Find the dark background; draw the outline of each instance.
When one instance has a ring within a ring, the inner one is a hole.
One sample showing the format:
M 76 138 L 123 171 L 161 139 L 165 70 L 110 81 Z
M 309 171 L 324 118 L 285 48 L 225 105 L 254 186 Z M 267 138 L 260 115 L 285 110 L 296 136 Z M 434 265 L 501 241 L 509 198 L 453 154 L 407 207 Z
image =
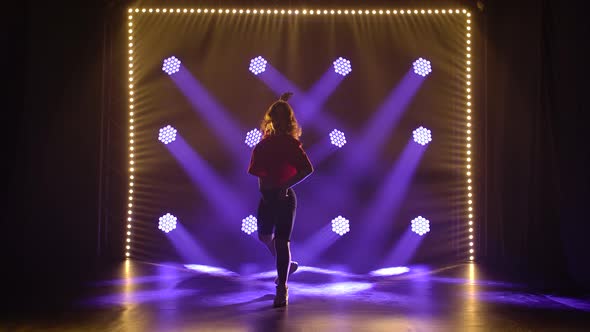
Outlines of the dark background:
M 92 277 L 107 263 L 121 259 L 122 236 L 116 221 L 124 211 L 116 194 L 126 183 L 124 152 L 111 144 L 102 152 L 109 160 L 101 160 L 101 141 L 125 132 L 125 121 L 114 111 L 123 100 L 109 100 L 110 90 L 122 88 L 112 72 L 119 46 L 109 44 L 122 29 L 124 2 L 85 1 L 58 4 L 34 2 L 8 6 L 6 11 L 3 60 L 5 75 L 4 145 L 6 153 L 3 159 L 9 181 L 3 191 L 2 242 L 4 285 L 10 291 L 3 304 L 16 308 L 21 304 L 36 304 L 40 298 L 58 300 L 76 292 L 82 281 Z M 589 160 L 583 112 L 589 109 L 586 88 L 588 50 L 585 46 L 589 29 L 581 1 L 565 3 L 557 0 L 519 1 L 500 0 L 487 3 L 481 13 L 471 1 L 436 1 L 473 8 L 475 25 L 484 38 L 484 74 L 476 110 L 483 134 L 477 138 L 482 149 L 478 155 L 477 204 L 478 217 L 476 258 L 491 270 L 513 279 L 528 279 L 542 290 L 582 291 L 590 289 L 589 225 L 586 208 L 589 195 Z M 356 1 L 311 1 L 307 2 L 243 1 L 237 5 L 318 6 L 356 6 Z M 390 1 L 387 5 L 405 4 L 425 7 L 428 2 Z M 102 136 L 101 124 L 114 132 Z M 366 1 L 366 6 L 384 4 L 379 1 Z M 108 174 L 110 182 L 98 181 Z

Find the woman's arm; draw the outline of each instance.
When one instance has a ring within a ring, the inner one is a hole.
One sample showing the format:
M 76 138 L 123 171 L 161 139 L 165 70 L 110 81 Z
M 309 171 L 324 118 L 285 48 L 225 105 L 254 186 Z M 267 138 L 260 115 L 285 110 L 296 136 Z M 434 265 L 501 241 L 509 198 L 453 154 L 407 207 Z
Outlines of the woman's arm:
M 297 140 L 294 145 L 295 149 L 293 150 L 292 157 L 292 163 L 295 167 L 297 171 L 295 175 L 288 180 L 284 185 L 285 189 L 291 188 L 304 180 L 313 173 L 314 169 L 307 155 L 303 149 L 301 143 Z
M 284 184 L 284 189 L 288 189 L 296 185 L 304 180 L 310 175 L 313 173 L 313 166 L 312 168 L 310 163 L 310 167 L 306 169 L 299 171 Z
M 258 149 L 257 151 L 258 146 L 257 145 L 252 152 L 250 161 L 249 166 L 247 172 L 252 175 L 259 177 L 262 177 L 267 175 L 266 169 L 263 168 L 261 164 L 260 157 L 257 153 Z

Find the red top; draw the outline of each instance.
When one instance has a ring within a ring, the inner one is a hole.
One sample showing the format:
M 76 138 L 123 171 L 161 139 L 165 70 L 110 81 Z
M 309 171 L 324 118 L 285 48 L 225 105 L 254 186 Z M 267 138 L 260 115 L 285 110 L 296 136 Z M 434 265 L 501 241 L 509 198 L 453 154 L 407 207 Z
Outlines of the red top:
M 261 140 L 253 150 L 248 171 L 251 174 L 261 178 L 266 181 L 274 187 L 280 187 L 284 184 L 299 171 L 307 170 L 311 170 L 312 166 L 304 150 L 300 141 L 289 135 L 271 135 Z

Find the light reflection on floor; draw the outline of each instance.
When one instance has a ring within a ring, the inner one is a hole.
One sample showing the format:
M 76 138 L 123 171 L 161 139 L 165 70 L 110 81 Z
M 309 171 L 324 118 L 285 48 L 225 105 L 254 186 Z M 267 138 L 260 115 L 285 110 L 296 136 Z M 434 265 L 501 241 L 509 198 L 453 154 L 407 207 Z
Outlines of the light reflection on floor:
M 515 286 L 508 283 L 480 280 L 475 277 L 473 265 L 470 265 L 466 278 L 438 276 L 423 266 L 414 268 L 408 267 L 392 267 L 379 269 L 364 275 L 355 274 L 318 267 L 300 266 L 297 272 L 291 276 L 289 284 L 292 303 L 309 297 L 330 298 L 347 298 L 374 303 L 415 302 L 413 298 L 404 292 L 393 292 L 395 282 L 399 284 L 408 280 L 415 281 L 414 289 L 420 289 L 420 283 L 424 281 L 462 285 L 469 288 L 464 292 L 466 297 L 477 296 L 479 301 L 515 304 L 553 308 L 564 305 L 589 310 L 590 302 L 573 299 L 546 296 L 510 291 L 497 291 L 477 290 L 477 286 L 502 286 L 508 288 Z M 140 303 L 189 297 L 198 297 L 200 303 L 209 306 L 253 303 L 271 299 L 274 292 L 274 285 L 272 281 L 276 275 L 275 271 L 261 272 L 243 276 L 223 268 L 194 264 L 177 265 L 151 264 L 158 271 L 158 275 L 136 276 L 130 268 L 131 262 L 127 261 L 124 268 L 123 278 L 94 283 L 95 286 L 116 285 L 124 285 L 121 293 L 94 297 L 83 302 L 87 305 L 102 305 Z
M 202 265 L 154 264 L 127 262 L 118 277 L 92 283 L 95 293 L 81 302 L 82 307 L 123 310 L 119 323 L 125 326 L 129 324 L 149 330 L 179 330 L 254 331 L 280 331 L 286 326 L 297 326 L 301 331 L 310 326 L 319 331 L 343 331 L 442 330 L 485 331 L 492 323 L 509 330 L 516 319 L 509 317 L 489 317 L 494 308 L 508 306 L 522 310 L 573 310 L 590 311 L 590 301 L 528 293 L 515 285 L 481 278 L 473 264 L 434 269 L 424 266 L 390 267 L 362 275 L 321 267 L 302 266 L 289 280 L 290 303 L 287 310 L 278 311 L 271 308 L 274 291 L 274 271 L 258 271 L 244 275 L 223 268 Z

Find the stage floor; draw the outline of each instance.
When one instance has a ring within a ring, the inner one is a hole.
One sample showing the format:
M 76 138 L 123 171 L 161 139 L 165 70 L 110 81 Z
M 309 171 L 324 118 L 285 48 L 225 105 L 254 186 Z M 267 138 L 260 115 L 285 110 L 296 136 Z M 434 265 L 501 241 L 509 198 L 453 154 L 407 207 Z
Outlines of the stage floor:
M 386 271 L 389 276 L 349 274 L 341 270 L 302 266 L 290 279 L 290 303 L 288 308 L 272 309 L 274 273 L 257 271 L 237 273 L 218 268 L 196 265 L 162 264 L 128 261 L 88 284 L 88 292 L 69 309 L 41 317 L 15 318 L 3 323 L 3 331 L 304 331 L 590 331 L 590 298 L 570 298 L 527 292 L 525 286 L 489 280 L 474 265 L 466 264 L 434 269 L 423 266 L 400 267 Z

